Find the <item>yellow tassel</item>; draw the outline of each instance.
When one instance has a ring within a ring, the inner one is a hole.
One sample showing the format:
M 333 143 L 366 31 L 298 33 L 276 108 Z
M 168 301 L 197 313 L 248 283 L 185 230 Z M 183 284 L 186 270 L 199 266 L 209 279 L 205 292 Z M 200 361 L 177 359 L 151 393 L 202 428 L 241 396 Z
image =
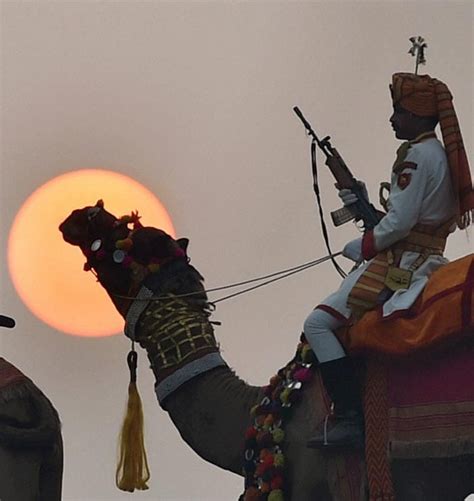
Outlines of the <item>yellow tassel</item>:
M 119 441 L 119 459 L 116 472 L 116 485 L 121 490 L 131 492 L 135 490 L 144 490 L 148 489 L 147 481 L 150 479 L 150 475 L 144 443 L 144 423 L 142 403 L 137 388 L 136 380 L 137 354 L 132 345 L 132 351 L 129 352 L 127 359 L 131 376 L 128 391 L 128 398 L 127 411 L 123 423 Z

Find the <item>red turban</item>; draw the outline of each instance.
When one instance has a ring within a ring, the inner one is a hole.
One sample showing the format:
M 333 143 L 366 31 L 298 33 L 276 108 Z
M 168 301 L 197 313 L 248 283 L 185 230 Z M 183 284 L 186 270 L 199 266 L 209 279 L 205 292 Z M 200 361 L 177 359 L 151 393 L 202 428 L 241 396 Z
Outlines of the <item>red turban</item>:
M 405 109 L 420 117 L 436 117 L 439 121 L 451 175 L 453 186 L 458 202 L 457 224 L 461 228 L 466 228 L 472 221 L 474 209 L 474 194 L 468 160 L 466 154 L 458 121 L 452 101 L 453 97 L 445 83 L 426 75 L 417 75 L 409 73 L 395 73 L 392 78 L 392 84 L 390 88 L 394 104 L 399 104 Z

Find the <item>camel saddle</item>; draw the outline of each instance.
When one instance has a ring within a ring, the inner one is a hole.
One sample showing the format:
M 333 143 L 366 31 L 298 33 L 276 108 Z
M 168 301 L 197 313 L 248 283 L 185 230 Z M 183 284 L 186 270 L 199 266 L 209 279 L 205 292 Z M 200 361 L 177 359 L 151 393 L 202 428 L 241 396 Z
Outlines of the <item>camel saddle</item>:
M 383 317 L 381 305 L 375 309 L 368 312 L 354 324 L 341 330 L 338 335 L 346 350 L 353 355 L 383 354 L 393 357 L 410 355 L 420 351 L 451 343 L 464 337 L 472 338 L 474 326 L 474 253 L 447 264 L 434 272 L 421 295 L 410 309 L 396 312 L 387 317 Z
M 394 498 L 389 459 L 444 458 L 474 454 L 474 387 L 471 383 L 474 379 L 474 253 L 442 267 L 433 274 L 420 297 L 410 309 L 384 318 L 381 307 L 367 313 L 355 324 L 338 333 L 341 341 L 352 355 L 362 356 L 366 361 L 366 372 L 364 388 L 364 410 L 365 416 L 367 472 L 371 500 Z

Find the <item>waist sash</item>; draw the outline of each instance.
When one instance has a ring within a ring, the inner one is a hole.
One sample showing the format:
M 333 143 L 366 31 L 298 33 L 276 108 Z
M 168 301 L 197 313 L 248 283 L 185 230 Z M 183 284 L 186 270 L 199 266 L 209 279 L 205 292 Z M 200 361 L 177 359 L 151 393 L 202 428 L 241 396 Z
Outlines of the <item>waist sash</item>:
M 361 318 L 365 312 L 369 311 L 388 300 L 395 289 L 393 277 L 399 278 L 398 288 L 409 288 L 412 273 L 423 264 L 430 255 L 443 255 L 447 238 L 454 220 L 450 220 L 437 227 L 421 224 L 415 225 L 407 236 L 389 248 L 382 251 L 376 255 L 354 285 L 348 297 L 347 304 L 356 320 Z M 406 270 L 398 268 L 403 254 L 408 251 L 415 252 L 420 254 L 414 263 Z

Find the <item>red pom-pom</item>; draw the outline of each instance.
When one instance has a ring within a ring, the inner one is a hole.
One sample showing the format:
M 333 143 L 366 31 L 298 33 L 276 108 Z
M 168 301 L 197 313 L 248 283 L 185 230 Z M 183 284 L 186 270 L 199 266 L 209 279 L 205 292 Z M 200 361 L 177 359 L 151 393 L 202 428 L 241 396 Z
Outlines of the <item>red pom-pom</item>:
M 299 368 L 301 369 L 297 369 L 293 375 L 294 378 L 298 381 L 303 382 L 307 382 L 311 379 L 312 375 L 312 371 L 308 368 Z
M 271 426 L 274 422 L 274 418 L 272 414 L 270 414 L 266 416 L 264 424 L 266 426 Z
M 272 454 L 269 454 L 263 459 L 262 464 L 265 465 L 265 469 L 267 469 L 273 466 L 274 460 L 274 458 Z
M 280 476 L 275 476 L 271 481 L 271 490 L 274 490 L 281 489 L 283 485 L 283 478 Z
M 270 490 L 270 484 L 266 482 L 263 482 L 261 485 L 261 492 L 266 493 L 268 493 Z
M 249 427 L 251 428 L 248 428 L 245 434 L 245 438 L 247 439 L 254 438 L 256 437 L 258 432 L 257 431 L 254 427 Z
M 264 464 L 262 463 L 261 463 L 257 465 L 255 472 L 255 476 L 257 477 L 261 477 L 264 473 L 266 468 Z
M 244 494 L 244 501 L 258 501 L 260 498 L 260 492 L 258 488 L 252 486 L 247 489 Z

